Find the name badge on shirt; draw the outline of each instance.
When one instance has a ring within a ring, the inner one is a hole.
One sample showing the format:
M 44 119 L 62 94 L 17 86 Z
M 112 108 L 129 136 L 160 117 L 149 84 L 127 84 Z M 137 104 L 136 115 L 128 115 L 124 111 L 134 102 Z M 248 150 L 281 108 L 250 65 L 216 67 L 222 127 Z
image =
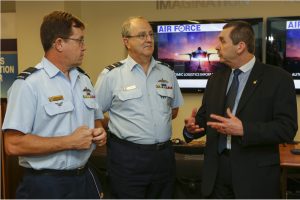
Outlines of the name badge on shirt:
M 137 88 L 136 85 L 130 85 L 132 86 L 124 87 L 123 90 L 125 91 L 132 90 Z
M 49 102 L 59 101 L 64 99 L 65 98 L 61 95 L 56 95 L 58 96 L 54 96 L 48 97 Z

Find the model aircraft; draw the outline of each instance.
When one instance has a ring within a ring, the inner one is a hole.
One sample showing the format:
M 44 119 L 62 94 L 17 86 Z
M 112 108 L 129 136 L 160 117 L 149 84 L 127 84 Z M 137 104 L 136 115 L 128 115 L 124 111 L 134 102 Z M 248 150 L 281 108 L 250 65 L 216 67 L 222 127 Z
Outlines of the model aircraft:
M 201 47 L 198 47 L 197 50 L 190 53 L 186 53 L 180 54 L 178 55 L 187 55 L 189 56 L 189 60 L 191 63 L 192 59 L 197 59 L 199 60 L 199 64 L 198 68 L 200 69 L 201 68 L 200 63 L 200 58 L 207 58 L 207 59 L 209 63 L 210 64 L 211 64 L 210 61 L 210 56 L 213 54 L 218 54 L 216 53 L 210 53 L 204 50 L 203 51 Z

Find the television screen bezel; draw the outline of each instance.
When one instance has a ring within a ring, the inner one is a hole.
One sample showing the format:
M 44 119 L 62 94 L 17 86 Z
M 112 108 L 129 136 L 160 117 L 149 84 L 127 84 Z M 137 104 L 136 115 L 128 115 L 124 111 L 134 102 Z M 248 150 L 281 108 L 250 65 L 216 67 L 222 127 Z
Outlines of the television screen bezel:
M 265 42 L 266 48 L 265 50 L 266 64 L 269 64 L 280 67 L 286 70 L 287 72 L 292 73 L 292 72 L 286 69 L 287 67 L 288 66 L 284 66 L 286 61 L 285 54 L 286 56 L 286 29 L 282 30 L 283 29 L 276 29 L 279 31 L 284 33 L 284 38 L 281 36 L 277 38 L 274 38 L 274 35 L 271 34 L 274 33 L 274 28 L 271 27 L 271 23 L 276 22 L 284 23 L 284 27 L 286 27 L 286 22 L 289 21 L 300 20 L 300 16 L 275 16 L 273 17 L 267 17 L 266 20 L 266 37 Z M 283 45 L 282 65 L 278 65 L 272 62 L 270 62 L 270 52 L 268 51 L 270 43 L 269 42 L 271 35 L 273 40 L 277 39 L 281 40 L 280 41 L 284 46 Z M 298 79 L 296 79 L 293 77 L 295 88 L 297 94 L 300 94 L 300 78 Z M 296 82 L 298 82 L 299 87 L 297 89 L 296 84 L 297 86 Z

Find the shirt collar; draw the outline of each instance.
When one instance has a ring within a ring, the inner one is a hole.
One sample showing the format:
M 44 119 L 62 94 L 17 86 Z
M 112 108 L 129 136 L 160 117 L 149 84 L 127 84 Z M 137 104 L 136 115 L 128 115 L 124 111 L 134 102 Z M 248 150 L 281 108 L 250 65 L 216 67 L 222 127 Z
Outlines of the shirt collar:
M 245 73 L 253 68 L 254 65 L 256 60 L 255 56 L 253 56 L 253 57 L 250 61 L 243 65 L 239 68 L 243 73 Z
M 131 71 L 132 71 L 134 67 L 141 66 L 129 55 L 128 54 L 127 61 L 127 65 Z M 150 71 L 156 66 L 156 64 L 155 60 L 152 56 L 151 61 L 149 68 L 149 72 Z
M 52 62 L 47 59 L 48 58 L 43 57 L 42 62 L 41 68 L 45 68 L 44 69 L 50 78 L 51 78 L 57 75 L 60 71 Z
M 63 74 L 52 62 L 47 59 L 48 58 L 43 57 L 42 62 L 41 68 L 45 68 L 44 69 L 50 78 L 51 78 L 59 74 L 59 73 Z M 75 67 L 71 69 L 69 73 L 70 73 L 70 77 L 77 77 L 79 74 L 80 73 L 76 70 L 74 70 L 75 68 Z
M 127 60 L 126 58 L 127 62 L 126 63 L 130 70 L 132 70 L 137 64 L 128 54 Z

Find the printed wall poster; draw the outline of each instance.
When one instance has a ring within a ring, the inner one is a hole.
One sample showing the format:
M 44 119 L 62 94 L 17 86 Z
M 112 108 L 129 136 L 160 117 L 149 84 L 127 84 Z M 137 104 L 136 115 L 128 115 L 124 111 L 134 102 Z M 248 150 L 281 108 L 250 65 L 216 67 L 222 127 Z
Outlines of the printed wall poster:
M 1 39 L 1 51 L 0 60 L 1 68 L 0 72 L 1 94 L 1 98 L 7 98 L 7 92 L 10 87 L 14 81 L 18 73 L 17 51 L 17 40 L 15 39 Z

